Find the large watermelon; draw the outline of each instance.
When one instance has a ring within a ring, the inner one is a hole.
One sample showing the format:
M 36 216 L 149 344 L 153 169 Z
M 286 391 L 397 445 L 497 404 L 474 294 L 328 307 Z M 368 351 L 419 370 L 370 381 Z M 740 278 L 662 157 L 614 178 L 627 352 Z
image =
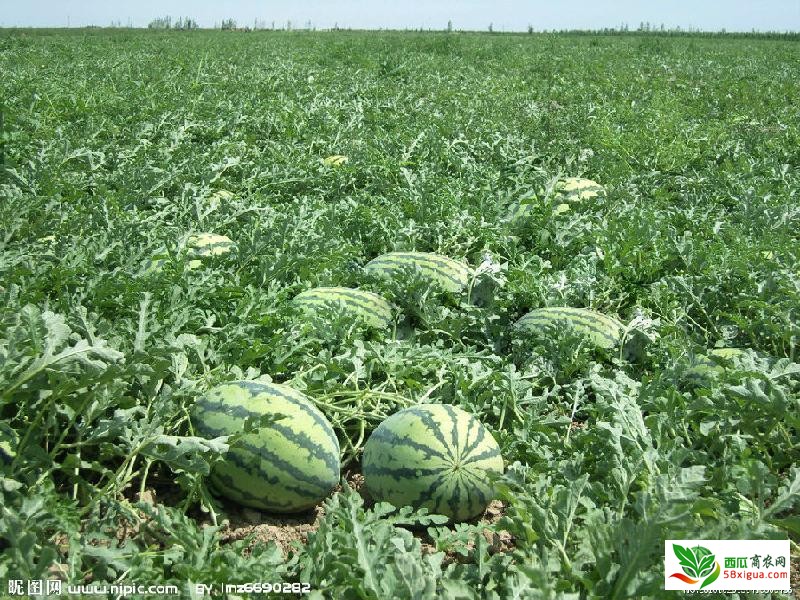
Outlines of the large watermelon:
M 385 501 L 397 506 L 423 507 L 434 513 L 445 515 L 456 521 L 465 520 L 478 516 L 487 506 L 494 494 L 488 474 L 503 472 L 503 462 L 498 445 L 491 435 L 479 421 L 465 411 L 450 405 L 421 404 L 400 411 L 384 420 L 370 436 L 364 448 L 362 470 L 368 491 L 377 501 Z
M 367 272 L 389 277 L 394 273 L 406 267 L 415 267 L 425 276 L 433 280 L 447 291 L 458 292 L 466 286 L 469 280 L 470 268 L 465 264 L 445 256 L 433 253 L 417 252 L 391 252 L 373 259 L 364 267 Z
M 539 334 L 546 333 L 548 327 L 560 323 L 565 323 L 574 332 L 585 337 L 589 341 L 602 348 L 610 349 L 615 347 L 620 341 L 625 329 L 624 325 L 617 319 L 589 309 L 568 307 L 546 307 L 531 311 L 520 319 L 514 327 Z
M 210 477 L 211 486 L 221 495 L 240 504 L 273 512 L 296 512 L 309 509 L 326 497 L 339 481 L 340 459 L 338 441 L 330 424 L 319 410 L 301 393 L 285 385 L 247 381 L 235 381 L 214 387 L 196 402 L 191 419 L 199 435 L 210 438 L 242 432 L 245 418 L 279 414 L 285 417 L 245 435 L 230 448 L 223 461 L 215 466 Z
M 306 309 L 312 310 L 332 304 L 339 304 L 343 309 L 359 318 L 372 327 L 381 328 L 386 327 L 392 319 L 392 306 L 380 295 L 367 291 L 342 287 L 318 287 L 303 292 L 294 297 L 294 302 Z

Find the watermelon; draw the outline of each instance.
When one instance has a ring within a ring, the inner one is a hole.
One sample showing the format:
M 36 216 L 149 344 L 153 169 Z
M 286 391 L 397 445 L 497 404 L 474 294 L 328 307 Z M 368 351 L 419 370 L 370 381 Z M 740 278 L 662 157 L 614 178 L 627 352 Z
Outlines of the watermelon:
M 19 443 L 19 438 L 15 430 L 8 423 L 0 422 L 0 464 L 11 464 L 17 455 L 17 447 Z
M 294 302 L 305 309 L 312 310 L 332 304 L 340 306 L 349 313 L 364 321 L 367 325 L 378 328 L 385 328 L 393 318 L 392 305 L 380 295 L 367 291 L 342 287 L 318 287 L 303 292 L 294 297 Z
M 364 447 L 362 470 L 366 488 L 375 500 L 388 502 L 398 507 L 410 505 L 416 508 L 427 508 L 430 512 L 445 515 L 456 521 L 468 520 L 481 514 L 493 497 L 493 489 L 489 477 L 490 473 L 502 473 L 504 467 L 498 444 L 480 422 L 467 412 L 450 405 L 421 404 L 397 412 L 383 421 L 370 436 Z
M 324 166 L 331 167 L 335 167 L 344 165 L 349 161 L 348 157 L 343 155 L 332 155 L 327 157 L 322 160 Z
M 589 179 L 573 177 L 569 177 L 562 180 L 556 185 L 556 189 L 561 197 L 567 202 L 572 202 L 572 203 L 590 200 L 598 197 L 604 194 L 604 188 L 598 183 Z
M 322 413 L 301 393 L 285 385 L 248 381 L 234 381 L 217 386 L 198 399 L 192 411 L 192 421 L 198 434 L 210 438 L 242 432 L 246 418 L 267 415 L 283 415 L 280 419 L 243 436 L 232 445 L 222 461 L 214 466 L 209 479 L 212 489 L 221 495 L 242 505 L 277 513 L 299 512 L 311 508 L 324 499 L 339 482 L 340 460 L 339 444 L 331 426 Z
M 190 236 L 187 242 L 189 249 L 189 253 L 192 258 L 203 258 L 211 256 L 216 256 L 228 253 L 235 247 L 231 239 L 223 235 L 218 235 L 211 233 L 198 233 Z
M 184 266 L 184 270 L 192 270 L 202 267 L 202 259 L 223 254 L 230 252 L 234 247 L 233 242 L 226 236 L 209 233 L 198 233 L 190 236 L 187 242 L 188 251 L 187 255 L 189 259 Z M 171 258 L 162 248 L 161 252 L 146 262 L 141 273 L 145 275 L 160 274 Z
M 555 185 L 554 190 L 556 194 L 555 199 L 560 202 L 555 205 L 553 212 L 558 215 L 569 212 L 572 204 L 589 201 L 605 194 L 604 188 L 598 183 L 589 179 L 569 177 L 559 180 Z M 513 222 L 531 215 L 534 210 L 533 198 L 517 204 L 512 207 L 507 220 Z
M 373 259 L 364 267 L 367 272 L 387 277 L 400 270 L 407 267 L 417 268 L 424 276 L 430 278 L 447 291 L 456 292 L 460 291 L 468 284 L 470 268 L 465 264 L 445 256 L 433 253 L 417 252 L 391 252 Z
M 700 354 L 695 356 L 692 365 L 687 371 L 688 379 L 697 383 L 701 383 L 707 378 L 715 374 L 720 374 L 724 372 L 726 367 L 714 358 L 721 359 L 724 361 L 729 361 L 734 358 L 739 358 L 747 355 L 749 350 L 741 348 L 716 348 L 708 351 L 706 355 Z
M 167 264 L 172 260 L 169 256 L 164 255 L 160 255 L 151 259 L 146 263 L 142 272 L 145 275 L 149 275 L 159 273 L 161 273 Z M 202 266 L 202 261 L 198 259 L 193 259 L 186 262 L 184 268 L 186 270 L 193 270 Z
M 515 326 L 520 329 L 539 334 L 547 334 L 547 327 L 561 323 L 566 323 L 571 330 L 584 337 L 589 341 L 599 347 L 607 349 L 614 348 L 620 341 L 625 329 L 624 325 L 617 319 L 589 309 L 566 307 L 547 307 L 531 311 L 520 319 Z

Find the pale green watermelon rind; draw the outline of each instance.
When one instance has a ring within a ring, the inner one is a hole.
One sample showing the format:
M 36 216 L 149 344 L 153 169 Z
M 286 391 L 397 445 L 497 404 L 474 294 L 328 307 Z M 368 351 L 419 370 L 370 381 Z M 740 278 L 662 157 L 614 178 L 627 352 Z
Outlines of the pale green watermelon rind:
M 605 190 L 600 184 L 593 180 L 577 177 L 567 177 L 557 183 L 556 188 L 562 198 L 569 202 L 584 202 L 601 196 L 605 194 Z
M 300 293 L 294 298 L 294 302 L 305 309 L 312 309 L 328 306 L 332 304 L 341 304 L 343 308 L 365 321 L 368 325 L 378 328 L 386 327 L 393 320 L 393 306 L 381 296 L 375 293 L 357 289 L 341 287 L 318 287 Z
M 287 417 L 241 437 L 226 454 L 223 461 L 215 465 L 209 479 L 213 489 L 220 494 L 240 504 L 272 512 L 297 512 L 309 509 L 325 498 L 338 483 L 340 474 L 340 450 L 338 441 L 330 424 L 321 412 L 301 393 L 285 385 L 248 381 L 234 381 L 215 387 L 196 401 L 192 420 L 199 435 L 207 437 L 217 437 L 241 432 L 247 417 L 257 418 L 266 414 L 281 414 Z
M 193 258 L 205 258 L 230 253 L 235 247 L 233 241 L 227 236 L 209 233 L 198 233 L 190 236 L 187 242 L 189 256 Z
M 735 358 L 739 358 L 747 355 L 749 351 L 743 348 L 716 348 L 708 350 L 706 354 L 699 354 L 695 355 L 690 366 L 686 372 L 687 377 L 690 381 L 694 380 L 700 382 L 708 378 L 713 374 L 720 374 L 725 371 L 726 365 L 720 364 L 720 360 L 726 362 Z
M 605 188 L 594 180 L 576 177 L 568 177 L 558 181 L 555 185 L 554 208 L 554 215 L 560 215 L 570 211 L 570 204 L 576 204 L 596 199 L 605 195 Z M 506 220 L 512 223 L 530 216 L 534 213 L 534 206 L 530 200 L 525 200 L 512 205 Z
M 153 258 L 146 264 L 144 269 L 142 272 L 143 275 L 154 275 L 163 273 L 166 267 L 171 264 L 179 264 L 170 257 L 159 256 Z M 197 269 L 201 267 L 203 263 L 198 259 L 193 259 L 185 262 L 183 265 L 184 270 L 188 271 Z
M 390 276 L 394 273 L 406 267 L 416 267 L 426 276 L 434 280 L 446 290 L 452 292 L 457 292 L 465 288 L 469 281 L 470 269 L 466 264 L 439 254 L 422 252 L 391 252 L 377 257 L 365 265 L 365 271 L 382 276 Z
M 482 513 L 494 496 L 490 473 L 502 474 L 504 467 L 499 446 L 483 425 L 469 413 L 449 405 L 422 404 L 399 411 L 382 422 L 371 435 L 365 446 L 362 461 L 362 471 L 367 489 L 376 500 L 388 502 L 396 506 L 412 506 L 416 508 L 427 508 L 431 513 L 442 514 L 456 521 L 470 520 Z
M 11 425 L 4 422 L 0 422 L 0 464 L 11 464 L 17 455 L 17 448 L 19 441 L 18 435 Z
M 529 202 L 520 202 L 512 206 L 506 220 L 512 223 L 532 215 L 534 212 L 534 205 Z
M 566 323 L 574 332 L 585 336 L 594 344 L 605 349 L 612 349 L 618 346 L 626 327 L 617 319 L 589 309 L 566 307 L 547 307 L 534 310 L 523 316 L 514 327 L 537 334 L 546 334 L 549 326 L 555 326 L 559 323 Z

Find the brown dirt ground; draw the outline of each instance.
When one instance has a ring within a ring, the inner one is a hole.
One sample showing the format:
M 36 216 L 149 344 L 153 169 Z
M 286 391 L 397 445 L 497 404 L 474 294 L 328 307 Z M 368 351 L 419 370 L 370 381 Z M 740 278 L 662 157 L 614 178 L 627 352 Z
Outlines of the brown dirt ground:
M 271 515 L 249 508 L 243 508 L 232 505 L 225 505 L 226 513 L 225 523 L 221 532 L 223 541 L 237 541 L 252 536 L 252 544 L 274 541 L 286 555 L 297 543 L 303 545 L 307 540 L 308 534 L 317 529 L 319 519 L 325 514 L 322 505 L 318 505 L 314 510 L 296 515 Z M 490 552 L 505 552 L 513 548 L 513 540 L 511 535 L 506 531 L 494 532 L 486 528 L 483 533 L 490 546 Z M 364 478 L 356 465 L 345 472 L 344 477 L 350 487 L 359 492 L 364 499 L 366 507 L 370 507 L 375 503 L 364 487 Z M 504 505 L 494 500 L 477 522 L 489 525 L 496 523 L 503 515 Z M 412 533 L 421 540 L 423 552 L 434 552 L 435 548 L 430 544 L 430 540 L 423 529 Z M 445 561 L 456 560 L 455 556 L 446 556 Z

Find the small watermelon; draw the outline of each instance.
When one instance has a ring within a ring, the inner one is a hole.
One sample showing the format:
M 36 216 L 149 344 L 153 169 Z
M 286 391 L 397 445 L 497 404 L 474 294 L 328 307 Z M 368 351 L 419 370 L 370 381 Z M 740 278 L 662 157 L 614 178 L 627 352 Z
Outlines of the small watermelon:
M 323 159 L 323 163 L 325 166 L 332 167 L 342 166 L 348 162 L 348 157 L 343 155 L 332 155 Z
M 490 473 L 502 473 L 504 467 L 498 444 L 481 423 L 469 413 L 450 405 L 421 404 L 400 411 L 385 419 L 372 433 L 364 447 L 362 470 L 367 489 L 376 500 L 388 502 L 398 507 L 408 505 L 427 508 L 430 512 L 445 515 L 456 521 L 469 520 L 483 512 L 493 497 L 493 489 L 489 477 Z
M 7 422 L 0 422 L 0 464 L 11 464 L 17 455 L 17 449 L 19 442 L 19 437 L 15 430 Z
M 515 326 L 520 329 L 539 334 L 546 332 L 548 326 L 556 325 L 560 322 L 566 323 L 575 333 L 582 335 L 597 346 L 606 349 L 614 348 L 620 341 L 625 329 L 624 325 L 617 319 L 589 309 L 568 307 L 546 307 L 531 311 L 520 319 Z
M 277 513 L 299 512 L 311 508 L 327 496 L 339 481 L 340 461 L 339 444 L 330 424 L 321 412 L 301 393 L 285 385 L 248 381 L 235 381 L 217 386 L 198 399 L 192 411 L 192 422 L 199 435 L 209 438 L 242 432 L 246 418 L 268 415 L 284 415 L 280 420 L 245 435 L 231 447 L 221 463 L 216 464 L 210 476 L 211 487 L 221 495 L 242 505 Z
M 345 310 L 361 319 L 367 324 L 373 327 L 380 328 L 386 327 L 392 319 L 392 305 L 378 294 L 362 290 L 342 287 L 318 287 L 303 292 L 294 297 L 294 302 L 308 310 L 312 310 L 332 304 L 338 304 Z
M 417 268 L 425 276 L 431 279 L 447 291 L 458 292 L 468 285 L 470 268 L 465 264 L 445 256 L 433 253 L 417 252 L 391 252 L 373 259 L 364 267 L 367 272 L 389 277 L 394 273 L 406 267 Z
M 234 247 L 232 240 L 226 236 L 209 233 L 199 233 L 191 235 L 187 242 L 189 253 L 192 258 L 202 258 L 221 255 L 231 252 Z
M 570 211 L 571 209 L 570 205 L 566 203 L 559 203 L 554 209 L 554 214 L 559 215 L 557 214 L 562 214 Z
M 150 275 L 162 272 L 167 265 L 172 259 L 167 256 L 158 256 L 151 259 L 146 263 L 142 272 L 145 275 Z M 192 270 L 200 268 L 202 265 L 202 261 L 198 259 L 187 260 L 184 267 L 185 270 Z
M 708 351 L 707 354 L 699 354 L 694 357 L 692 365 L 686 372 L 689 381 L 697 383 L 701 383 L 714 374 L 722 374 L 726 368 L 719 360 L 714 361 L 714 357 L 723 361 L 729 361 L 734 358 L 739 358 L 747 355 L 749 350 L 741 348 L 716 348 Z
M 590 200 L 599 197 L 605 193 L 604 188 L 597 182 L 589 179 L 573 177 L 569 177 L 562 180 L 556 185 L 556 189 L 561 197 L 567 202 L 574 203 Z
M 605 194 L 604 188 L 598 183 L 589 179 L 569 177 L 559 180 L 555 185 L 555 200 L 558 201 L 553 210 L 555 216 L 571 211 L 571 206 L 594 199 Z M 534 199 L 527 199 L 524 201 L 513 205 L 507 219 L 511 223 L 529 216 L 534 212 Z

